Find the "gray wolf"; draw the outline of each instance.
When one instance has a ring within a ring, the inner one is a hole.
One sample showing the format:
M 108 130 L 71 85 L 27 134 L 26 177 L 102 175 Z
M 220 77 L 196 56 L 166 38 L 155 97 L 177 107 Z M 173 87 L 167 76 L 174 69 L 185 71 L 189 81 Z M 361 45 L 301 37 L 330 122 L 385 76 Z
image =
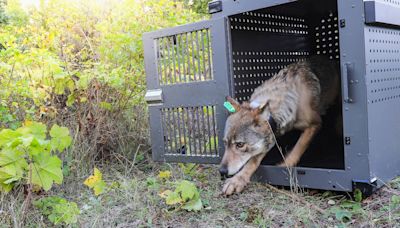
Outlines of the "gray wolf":
M 240 193 L 249 182 L 252 175 L 256 170 L 265 156 L 275 145 L 275 135 L 280 136 L 294 129 L 301 130 L 302 134 L 293 148 L 279 165 L 288 167 L 295 166 L 320 128 L 322 123 L 321 116 L 325 114 L 328 107 L 334 103 L 339 93 L 339 71 L 336 62 L 320 57 L 311 57 L 311 58 L 289 65 L 281 70 L 274 76 L 255 89 L 249 101 L 241 104 L 229 96 L 227 99 L 237 111 L 227 117 L 224 134 L 225 153 L 221 162 L 219 171 L 222 177 L 228 177 L 223 188 L 223 194 L 228 195 L 235 193 Z

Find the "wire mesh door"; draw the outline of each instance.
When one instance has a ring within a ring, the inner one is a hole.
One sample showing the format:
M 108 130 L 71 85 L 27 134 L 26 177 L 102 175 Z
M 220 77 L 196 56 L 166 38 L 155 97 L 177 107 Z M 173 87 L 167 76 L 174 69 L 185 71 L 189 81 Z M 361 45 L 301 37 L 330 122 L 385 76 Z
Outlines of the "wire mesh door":
M 225 96 L 229 94 L 228 71 L 228 39 L 226 29 L 226 19 L 222 18 L 214 20 L 205 21 L 144 34 L 145 59 L 148 91 L 146 97 L 149 106 L 153 159 L 157 161 L 213 163 L 219 162 L 222 143 L 221 129 L 223 128 L 226 113 L 221 109 Z

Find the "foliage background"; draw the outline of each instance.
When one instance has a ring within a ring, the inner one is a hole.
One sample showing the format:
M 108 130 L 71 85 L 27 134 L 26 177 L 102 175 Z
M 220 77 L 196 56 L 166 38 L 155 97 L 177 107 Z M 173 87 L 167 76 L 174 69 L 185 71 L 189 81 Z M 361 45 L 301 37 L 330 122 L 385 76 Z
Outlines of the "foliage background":
M 0 129 L 17 129 L 28 121 L 39 121 L 50 127 L 54 124 L 68 127 L 73 139 L 73 145 L 64 153 L 60 155 L 63 162 L 64 184 L 60 187 L 53 187 L 50 194 L 61 194 L 71 187 L 75 195 L 80 188 L 73 187 L 87 176 L 95 165 L 105 168 L 117 164 L 128 165 L 132 161 L 145 159 L 148 155 L 149 147 L 147 107 L 143 97 L 146 90 L 143 54 L 142 35 L 146 32 L 196 21 L 206 18 L 204 12 L 206 1 L 126 0 L 41 0 L 37 7 L 23 8 L 18 0 L 0 0 Z M 26 185 L 20 184 L 11 193 L 12 197 L 0 194 L 0 224 L 13 224 L 17 226 L 23 224 L 27 213 L 23 202 Z M 21 221 L 11 221 L 18 217 L 15 212 L 21 216 Z M 5 217 L 1 215 L 3 211 L 9 212 Z
M 72 151 L 73 155 L 86 158 L 91 162 L 98 159 L 111 156 L 116 152 L 128 152 L 138 145 L 147 145 L 148 141 L 146 105 L 143 99 L 145 88 L 145 76 L 143 58 L 142 35 L 145 32 L 195 21 L 202 19 L 205 1 L 188 2 L 190 1 L 122 0 L 90 0 L 86 1 L 70 0 L 59 0 L 41 1 L 40 7 L 23 10 L 17 0 L 9 0 L 6 5 L 1 5 L 0 20 L 3 24 L 0 29 L 0 108 L 0 127 L 14 129 L 20 126 L 23 120 L 30 119 L 68 126 L 75 137 L 75 146 L 81 149 Z

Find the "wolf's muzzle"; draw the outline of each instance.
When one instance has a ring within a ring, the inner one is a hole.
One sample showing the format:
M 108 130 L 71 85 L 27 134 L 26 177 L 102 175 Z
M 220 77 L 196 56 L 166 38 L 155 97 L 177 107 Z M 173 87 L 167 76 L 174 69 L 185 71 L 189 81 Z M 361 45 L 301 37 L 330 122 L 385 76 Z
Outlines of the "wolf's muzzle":
M 222 179 L 228 178 L 228 169 L 226 165 L 222 165 L 219 169 L 219 170 L 221 176 L 221 180 Z

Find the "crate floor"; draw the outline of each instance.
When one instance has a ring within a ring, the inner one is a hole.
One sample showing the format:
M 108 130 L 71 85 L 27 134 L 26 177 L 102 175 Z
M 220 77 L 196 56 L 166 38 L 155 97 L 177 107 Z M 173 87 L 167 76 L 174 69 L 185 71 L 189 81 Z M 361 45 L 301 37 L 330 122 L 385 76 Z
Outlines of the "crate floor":
M 299 167 L 323 168 L 332 169 L 344 169 L 344 153 L 342 128 L 338 129 L 338 126 L 343 126 L 342 119 L 340 118 L 342 110 L 341 105 L 337 104 L 329 109 L 326 115 L 322 117 L 323 121 L 322 127 L 318 134 L 314 138 L 311 144 L 300 160 Z M 301 131 L 294 130 L 278 138 L 277 139 L 284 153 L 290 151 L 297 141 L 301 133 Z M 264 165 L 274 165 L 282 161 L 282 157 L 276 146 L 267 154 L 262 163 Z

